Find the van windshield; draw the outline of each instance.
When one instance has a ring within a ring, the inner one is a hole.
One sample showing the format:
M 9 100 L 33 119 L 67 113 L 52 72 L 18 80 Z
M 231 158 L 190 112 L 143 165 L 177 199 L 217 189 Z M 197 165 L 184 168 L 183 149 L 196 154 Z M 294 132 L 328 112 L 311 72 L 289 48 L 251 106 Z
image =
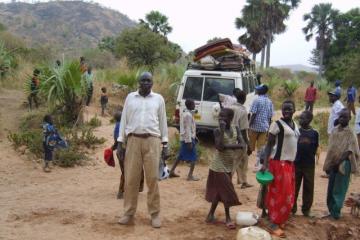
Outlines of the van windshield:
M 235 87 L 235 83 L 234 79 L 227 79 L 221 78 L 207 77 L 205 80 L 204 92 L 203 99 L 204 101 L 217 102 L 218 102 L 218 93 L 220 93 L 228 95 L 232 95 L 233 90 Z

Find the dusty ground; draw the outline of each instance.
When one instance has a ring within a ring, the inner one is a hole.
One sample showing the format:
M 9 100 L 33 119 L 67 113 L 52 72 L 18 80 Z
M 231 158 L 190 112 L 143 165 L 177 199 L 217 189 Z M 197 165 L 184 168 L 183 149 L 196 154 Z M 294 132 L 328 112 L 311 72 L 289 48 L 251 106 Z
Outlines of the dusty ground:
M 146 192 L 139 194 L 139 204 L 134 226 L 119 226 L 117 221 L 122 212 L 123 201 L 116 199 L 120 169 L 107 167 L 101 157 L 103 148 L 111 144 L 112 125 L 106 119 L 102 119 L 104 124 L 95 131 L 98 136 L 106 137 L 109 141 L 94 151 L 92 163 L 88 166 L 66 169 L 55 167 L 51 173 L 44 173 L 38 163 L 29 160 L 25 155 L 21 155 L 14 151 L 2 134 L 0 145 L 0 239 L 69 239 L 103 239 L 218 239 L 235 239 L 237 231 L 233 230 L 226 230 L 224 226 L 207 225 L 203 222 L 210 205 L 204 199 L 204 194 L 208 169 L 205 165 L 196 167 L 195 173 L 202 179 L 198 182 L 187 182 L 185 178 L 188 169 L 186 165 L 179 166 L 178 171 L 182 177 L 177 179 L 170 179 L 160 182 L 162 218 L 163 222 L 162 228 L 157 230 L 151 228 L 146 208 Z M 286 230 L 289 239 L 320 239 L 360 239 L 360 219 L 350 216 L 348 208 L 343 208 L 343 219 L 334 221 L 316 219 L 310 220 L 298 215 L 290 220 Z M 1 128 L 15 129 L 19 114 L 25 110 L 20 107 L 22 100 L 16 92 L 2 91 L 0 95 L 0 111 L 2 119 Z M 234 219 L 237 211 L 246 211 L 261 212 L 255 207 L 258 188 L 254 174 L 249 170 L 249 182 L 255 186 L 242 191 L 237 184 L 236 190 L 243 205 L 230 209 Z M 320 177 L 322 162 L 317 166 L 316 175 L 315 200 L 313 210 L 319 215 L 327 209 L 325 204 L 327 180 Z M 349 192 L 359 191 L 360 178 L 353 178 Z M 219 218 L 224 218 L 223 210 L 220 206 L 217 212 Z M 254 160 L 252 156 L 249 166 L 253 166 Z

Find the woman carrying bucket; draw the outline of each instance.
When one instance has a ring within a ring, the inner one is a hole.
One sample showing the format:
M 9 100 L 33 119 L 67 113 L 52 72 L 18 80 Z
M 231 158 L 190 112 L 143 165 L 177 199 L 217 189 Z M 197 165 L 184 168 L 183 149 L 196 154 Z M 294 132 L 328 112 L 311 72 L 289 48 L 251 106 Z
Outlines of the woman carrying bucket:
M 293 120 L 292 117 L 295 111 L 295 105 L 293 101 L 287 100 L 282 103 L 282 118 L 271 124 L 269 131 L 268 141 L 264 153 L 261 160 L 265 163 L 264 164 L 261 170 L 264 171 L 267 169 L 271 172 L 275 179 L 267 186 L 267 193 L 265 199 L 265 204 L 268 211 L 269 221 L 265 220 L 264 227 L 272 234 L 278 237 L 285 237 L 284 228 L 284 224 L 288 219 L 294 204 L 295 188 L 295 173 L 294 162 L 296 155 L 298 138 L 300 134 L 297 126 Z

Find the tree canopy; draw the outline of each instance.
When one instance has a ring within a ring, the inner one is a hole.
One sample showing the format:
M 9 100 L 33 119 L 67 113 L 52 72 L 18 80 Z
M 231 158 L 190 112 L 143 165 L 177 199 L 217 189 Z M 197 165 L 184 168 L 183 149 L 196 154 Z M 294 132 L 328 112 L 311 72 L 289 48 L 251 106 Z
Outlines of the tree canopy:
M 140 24 L 147 28 L 148 28 L 155 33 L 158 33 L 164 35 L 162 36 L 166 36 L 172 31 L 172 27 L 169 25 L 168 21 L 168 17 L 164 15 L 158 11 L 152 11 L 145 16 L 145 20 L 141 19 L 139 20 Z

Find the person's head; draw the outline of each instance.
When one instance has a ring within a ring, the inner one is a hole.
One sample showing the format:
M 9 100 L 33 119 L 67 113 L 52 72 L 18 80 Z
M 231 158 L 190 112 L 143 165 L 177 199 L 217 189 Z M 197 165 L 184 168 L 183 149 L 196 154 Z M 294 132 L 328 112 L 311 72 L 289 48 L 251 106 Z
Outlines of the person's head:
M 40 74 L 40 70 L 38 69 L 34 69 L 33 74 L 34 76 L 38 76 Z
M 311 87 L 315 86 L 314 85 L 314 81 L 311 81 L 310 84 Z
M 262 84 L 255 87 L 255 89 L 257 94 L 259 95 L 263 95 L 267 94 L 268 90 L 268 86 L 264 84 Z
M 341 81 L 340 80 L 336 80 L 335 82 L 335 86 L 338 87 L 341 85 Z
M 92 72 L 92 67 L 90 66 L 88 66 L 87 70 L 88 74 L 91 74 Z
M 261 82 L 262 75 L 259 73 L 258 74 L 257 72 L 256 77 L 258 84 L 262 83 Z
M 189 111 L 190 109 L 190 111 L 195 109 L 195 104 L 194 100 L 190 99 L 186 99 L 185 104 L 186 107 Z
M 235 88 L 233 92 L 233 94 L 236 98 L 238 103 L 239 102 L 240 104 L 244 104 L 246 100 L 246 96 L 247 96 L 245 92 L 242 90 L 238 88 Z
M 85 59 L 82 55 L 80 58 L 80 63 L 86 62 L 85 61 Z
M 281 107 L 283 119 L 286 120 L 291 120 L 293 115 L 295 112 L 295 103 L 291 100 L 285 100 L 282 104 L 282 109 Z
M 44 116 L 43 121 L 50 124 L 53 124 L 52 117 L 50 114 L 48 114 Z
M 144 96 L 144 97 L 150 94 L 153 84 L 153 77 L 151 73 L 149 72 L 144 72 L 140 75 L 139 80 L 139 91 L 140 95 Z
M 313 115 L 311 111 L 306 111 L 308 110 L 304 111 L 300 114 L 299 121 L 300 126 L 305 129 L 308 128 L 309 128 L 311 122 L 313 118 Z
M 350 111 L 347 109 L 345 108 L 341 110 L 339 114 L 339 118 L 337 119 L 339 124 L 340 124 L 340 126 L 344 127 L 348 126 L 349 120 L 350 122 L 351 116 Z
M 61 61 L 60 60 L 56 60 L 56 64 L 58 67 L 61 66 Z
M 333 92 L 328 92 L 329 100 L 330 103 L 333 103 L 337 101 L 340 97 L 339 93 L 335 91 L 331 91 Z
M 353 82 L 351 81 L 349 85 L 349 88 L 352 88 L 353 86 Z
M 121 113 L 122 112 L 118 111 L 117 112 L 116 111 L 114 115 L 114 119 L 116 122 L 120 122 L 121 118 Z
M 219 123 L 220 125 L 225 124 L 227 128 L 229 128 L 232 120 L 234 116 L 234 111 L 232 109 L 228 108 L 222 108 L 219 114 Z
M 102 87 L 101 89 L 102 93 L 106 93 L 107 91 L 106 87 Z

